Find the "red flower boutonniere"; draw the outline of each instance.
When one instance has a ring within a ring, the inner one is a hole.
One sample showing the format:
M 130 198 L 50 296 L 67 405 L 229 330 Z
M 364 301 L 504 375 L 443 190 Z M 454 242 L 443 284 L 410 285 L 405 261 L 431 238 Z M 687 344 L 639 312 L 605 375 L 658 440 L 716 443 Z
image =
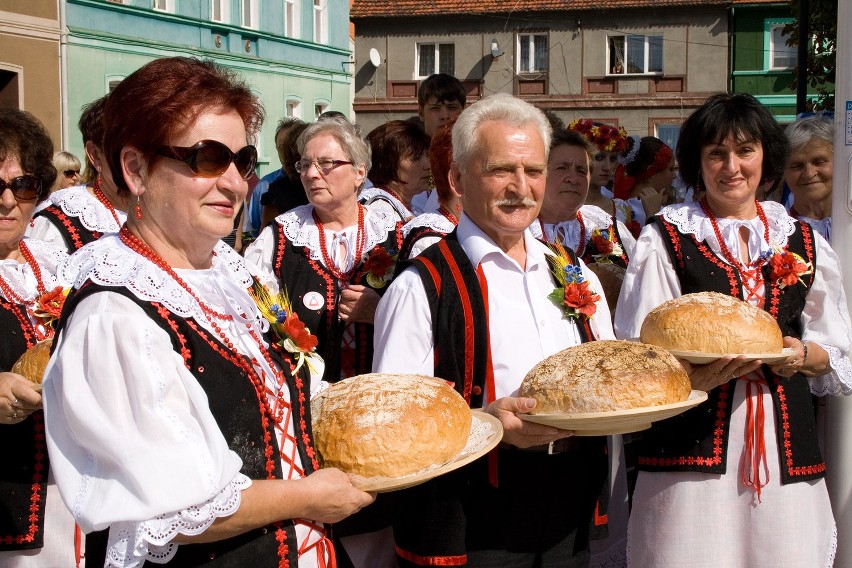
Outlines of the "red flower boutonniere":
M 605 234 L 596 229 L 591 237 L 591 241 L 598 254 L 594 254 L 593 257 L 597 262 L 608 263 L 612 262 L 611 257 L 620 258 L 623 254 L 623 248 L 614 240 L 615 238 L 610 230 Z
M 558 243 L 549 245 L 554 254 L 547 256 L 553 274 L 559 285 L 547 297 L 561 308 L 565 316 L 576 318 L 582 317 L 589 318 L 595 314 L 600 296 L 590 289 L 589 282 L 584 279 L 580 266 L 573 264 L 569 255 L 563 245 Z
M 798 255 L 789 251 L 777 250 L 770 259 L 771 273 L 772 281 L 781 289 L 802 282 L 801 277 L 812 274 L 813 272 L 813 266 L 811 262 L 806 262 Z
M 372 251 L 364 263 L 364 270 L 366 274 L 367 283 L 374 288 L 381 288 L 385 286 L 392 277 L 398 255 L 395 251 L 387 252 L 384 248 L 376 246 Z
M 53 289 L 42 294 L 36 301 L 33 311 L 33 315 L 40 320 L 43 325 L 52 327 L 53 323 L 59 318 L 66 299 L 70 291 L 70 288 L 63 289 L 60 285 Z

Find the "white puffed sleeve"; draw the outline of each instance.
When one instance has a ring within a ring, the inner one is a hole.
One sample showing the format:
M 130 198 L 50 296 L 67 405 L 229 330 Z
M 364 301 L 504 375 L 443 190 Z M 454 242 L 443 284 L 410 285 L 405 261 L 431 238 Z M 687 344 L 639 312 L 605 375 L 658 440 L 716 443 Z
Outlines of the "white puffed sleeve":
M 274 250 L 274 236 L 273 231 L 275 228 L 274 224 L 263 229 L 257 239 L 250 244 L 245 251 L 244 256 L 245 261 L 254 275 L 258 277 L 261 282 L 272 290 L 277 292 L 279 288 L 278 281 L 274 274 L 272 257 Z
M 205 392 L 172 347 L 169 335 L 150 319 L 134 302 L 114 292 L 101 292 L 81 300 L 59 336 L 57 346 L 46 371 L 44 398 L 47 437 L 51 466 L 63 499 L 85 533 L 115 525 L 129 531 L 128 524 L 144 523 L 165 515 L 208 524 L 224 513 L 236 511 L 234 489 L 246 486 L 239 456 L 230 450 L 210 410 Z M 202 510 L 209 518 L 199 520 L 196 511 Z M 230 501 L 232 506 L 214 505 Z

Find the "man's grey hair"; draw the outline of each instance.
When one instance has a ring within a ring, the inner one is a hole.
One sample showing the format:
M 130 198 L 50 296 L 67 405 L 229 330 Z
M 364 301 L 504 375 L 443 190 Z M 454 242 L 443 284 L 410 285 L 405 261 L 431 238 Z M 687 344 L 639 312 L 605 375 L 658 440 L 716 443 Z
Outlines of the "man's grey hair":
M 500 121 L 519 127 L 531 125 L 539 131 L 545 148 L 545 164 L 547 160 L 552 134 L 550 123 L 542 112 L 531 104 L 506 93 L 499 93 L 482 99 L 469 106 L 459 115 L 452 132 L 453 160 L 462 171 L 466 171 L 472 157 L 477 147 L 477 131 L 482 124 L 487 121 Z
M 787 126 L 785 130 L 785 134 L 790 145 L 790 149 L 794 151 L 817 140 L 824 141 L 833 147 L 834 139 L 834 126 L 832 121 L 822 116 L 811 116 L 797 121 Z

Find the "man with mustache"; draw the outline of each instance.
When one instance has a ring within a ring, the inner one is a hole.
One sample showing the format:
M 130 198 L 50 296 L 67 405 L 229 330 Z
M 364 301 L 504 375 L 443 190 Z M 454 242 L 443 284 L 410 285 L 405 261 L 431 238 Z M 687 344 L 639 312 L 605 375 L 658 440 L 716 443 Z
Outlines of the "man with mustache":
M 522 421 L 516 414 L 530 412 L 536 401 L 516 396 L 524 375 L 542 359 L 565 348 L 594 338 L 613 338 L 608 309 L 597 278 L 573 257 L 578 277 L 595 293 L 583 307 L 591 318 L 547 298 L 558 286 L 547 263 L 548 248 L 533 237 L 527 227 L 538 217 L 544 195 L 551 129 L 542 112 L 511 95 L 499 94 L 478 101 L 462 112 L 452 131 L 453 155 L 449 183 L 463 198 L 463 212 L 456 230 L 411 261 L 390 286 L 376 313 L 374 372 L 418 373 L 451 381 L 473 408 L 484 408 L 503 422 L 504 438 L 499 450 L 458 471 L 395 494 L 394 530 L 400 567 L 442 565 L 488 567 L 589 566 L 588 533 L 596 498 L 607 474 L 604 438 L 572 438 L 570 432 Z

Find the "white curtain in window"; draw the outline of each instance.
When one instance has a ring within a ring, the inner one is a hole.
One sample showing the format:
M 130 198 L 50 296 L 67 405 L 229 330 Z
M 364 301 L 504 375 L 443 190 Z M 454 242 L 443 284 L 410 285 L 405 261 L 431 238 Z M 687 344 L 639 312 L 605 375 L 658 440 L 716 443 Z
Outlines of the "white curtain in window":
M 610 60 L 611 64 L 610 69 L 610 73 L 615 74 L 621 74 L 625 73 L 625 68 L 624 39 L 623 35 L 618 37 L 609 37 L 610 49 Z

